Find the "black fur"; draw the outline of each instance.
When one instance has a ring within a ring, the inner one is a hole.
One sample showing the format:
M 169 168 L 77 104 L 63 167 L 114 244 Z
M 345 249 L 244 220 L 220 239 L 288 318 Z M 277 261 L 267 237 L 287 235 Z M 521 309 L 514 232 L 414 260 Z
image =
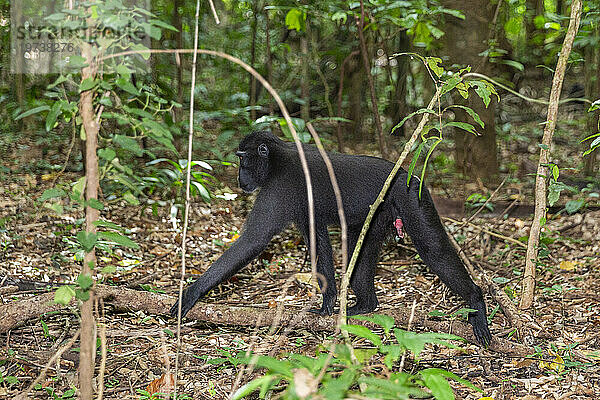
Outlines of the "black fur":
M 239 186 L 248 193 L 261 188 L 242 234 L 220 258 L 183 293 L 182 316 L 186 314 L 198 300 L 220 283 L 228 279 L 262 252 L 273 237 L 291 223 L 295 224 L 307 239 L 309 230 L 305 180 L 295 143 L 285 143 L 269 132 L 254 132 L 242 140 L 237 153 L 240 157 Z M 356 297 L 356 304 L 348 309 L 348 316 L 372 312 L 378 305 L 374 284 L 374 276 L 380 248 L 383 241 L 393 231 L 395 219 L 401 218 L 404 226 L 424 262 L 454 292 L 461 296 L 475 312 L 470 314 L 469 322 L 479 343 L 489 344 L 491 337 L 487 324 L 485 303 L 480 288 L 473 282 L 449 240 L 427 189 L 423 188 L 420 200 L 418 194 L 419 179 L 411 179 L 410 187 L 406 186 L 407 172 L 402 169 L 397 175 L 371 223 L 350 283 Z M 348 250 L 352 253 L 370 205 L 374 202 L 394 164 L 380 158 L 329 153 L 340 188 L 348 227 Z M 312 181 L 314 197 L 318 256 L 317 271 L 327 282 L 318 282 L 325 287 L 322 306 L 318 313 L 324 315 L 332 315 L 337 295 L 334 275 L 335 269 L 327 229 L 328 225 L 340 225 L 334 194 L 325 165 L 318 151 L 313 146 L 304 146 Z M 177 316 L 177 303 L 171 309 L 171 314 Z

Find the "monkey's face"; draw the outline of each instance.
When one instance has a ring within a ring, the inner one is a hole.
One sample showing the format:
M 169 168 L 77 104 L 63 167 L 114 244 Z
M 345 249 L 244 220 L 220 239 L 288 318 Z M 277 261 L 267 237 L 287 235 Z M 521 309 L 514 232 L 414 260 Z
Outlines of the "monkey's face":
M 245 192 L 250 193 L 254 191 L 265 183 L 268 177 L 269 165 L 269 148 L 264 142 L 257 145 L 246 146 L 243 142 L 236 154 L 240 159 L 238 178 L 240 188 Z

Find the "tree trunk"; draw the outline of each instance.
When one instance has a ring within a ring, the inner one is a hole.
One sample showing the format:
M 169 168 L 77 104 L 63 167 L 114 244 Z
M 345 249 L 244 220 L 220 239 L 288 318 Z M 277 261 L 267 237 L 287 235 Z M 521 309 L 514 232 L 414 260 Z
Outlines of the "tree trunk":
M 343 98 L 343 93 L 346 70 L 347 66 L 351 59 L 361 52 L 355 50 L 345 57 L 340 68 L 339 83 L 338 91 L 337 96 L 337 117 L 342 118 L 343 116 L 342 106 Z M 336 134 L 338 145 L 338 151 L 343 153 L 343 144 L 344 142 L 342 132 L 342 122 L 338 121 L 336 128 Z
M 479 54 L 488 48 L 486 38 L 490 37 L 489 32 L 489 24 L 493 19 L 496 5 L 484 0 L 444 0 L 443 5 L 448 8 L 461 10 L 465 15 L 465 20 L 449 17 L 445 28 L 446 36 L 446 54 L 449 58 L 448 65 L 455 64 L 467 64 L 472 66 L 474 71 L 490 75 L 491 67 Z M 486 128 L 479 130 L 481 136 L 476 137 L 462 131 L 456 130 L 455 135 L 457 168 L 466 175 L 472 175 L 483 180 L 491 180 L 498 175 L 495 123 L 495 106 L 493 100 L 487 109 L 481 99 L 472 92 L 467 105 L 481 116 Z M 468 123 L 469 119 L 465 113 L 456 112 L 457 118 Z
M 585 50 L 585 97 L 593 101 L 597 99 L 600 94 L 600 77 L 598 77 L 598 72 L 600 68 L 600 49 L 596 46 L 587 46 Z M 586 124 L 586 133 L 581 139 L 598 132 L 598 121 L 600 117 L 600 111 L 596 110 L 595 112 L 588 113 Z M 587 176 L 594 176 L 594 172 L 597 158 L 597 154 L 600 150 L 597 150 L 584 157 L 584 174 Z M 597 24 L 594 36 L 600 37 L 600 29 Z M 586 149 L 589 145 L 590 141 L 586 141 Z
M 256 68 L 256 44 L 258 24 L 257 22 L 258 14 L 258 7 L 255 1 L 255 5 L 252 9 L 253 13 L 253 18 L 251 26 L 252 28 L 251 51 L 251 58 L 250 65 L 254 68 Z M 249 96 L 250 104 L 251 108 L 250 115 L 252 121 L 256 120 L 257 116 L 256 110 L 254 108 L 257 102 L 257 83 L 255 77 L 251 75 L 250 78 Z
M 266 48 L 266 63 L 265 61 L 267 72 L 267 78 L 269 83 L 273 85 L 273 78 L 272 55 L 270 43 L 270 31 L 269 10 L 265 10 L 265 28 L 266 44 L 265 42 Z M 274 106 L 270 96 L 269 95 L 268 106 L 268 110 L 270 116 L 274 113 Z
M 395 70 L 395 79 L 394 91 L 391 92 L 391 105 L 389 109 L 389 115 L 392 121 L 393 126 L 399 123 L 405 116 L 409 114 L 407 104 L 406 106 L 407 84 L 407 77 L 409 73 L 409 66 L 410 58 L 405 56 L 400 56 L 395 59 L 397 63 Z M 403 31 L 398 34 L 397 43 L 397 48 L 392 51 L 393 53 L 406 52 L 410 50 L 410 41 L 408 35 Z M 405 136 L 405 124 L 393 134 L 401 136 Z
M 175 38 L 176 48 L 180 49 L 183 48 L 182 16 L 178 9 L 183 6 L 183 0 L 174 0 L 173 5 L 172 25 L 178 30 L 173 33 Z M 175 59 L 176 63 L 175 70 L 176 94 L 177 102 L 183 105 L 184 98 L 183 97 L 183 70 L 184 70 L 182 58 L 179 54 L 175 54 Z M 178 152 L 182 152 L 183 148 L 182 140 L 183 136 L 179 133 L 174 136 L 174 145 Z M 173 108 L 173 114 L 174 122 L 178 123 L 182 120 L 183 108 Z
M 15 40 L 16 52 L 16 56 L 14 60 L 14 95 L 22 113 L 25 102 L 24 73 L 24 63 L 23 40 Z M 14 23 L 17 27 L 23 26 L 23 22 L 22 7 L 10 7 L 13 13 Z M 19 129 L 23 129 L 26 125 L 24 119 L 21 119 L 18 123 Z
M 582 5 L 581 0 L 573 0 L 570 22 L 560 53 L 554 75 L 548 108 L 547 118 L 542 139 L 543 146 L 540 150 L 540 156 L 537 169 L 535 188 L 535 209 L 533 221 L 530 231 L 526 256 L 526 263 L 523 278 L 523 291 L 520 302 L 520 309 L 529 309 L 533 304 L 536 279 L 536 268 L 538 260 L 538 253 L 539 239 L 541 226 L 545 223 L 547 202 L 546 181 L 549 175 L 548 160 L 552 144 L 552 140 L 557 121 L 559 100 L 568 59 L 572 49 L 573 42 L 579 26 Z
M 87 400 L 91 400 L 93 396 L 93 382 L 95 359 L 95 322 L 93 314 L 94 295 L 91 289 L 89 300 L 83 302 L 81 309 L 80 363 L 79 370 L 79 378 L 80 398 Z M 89 90 L 80 93 L 80 112 L 86 136 L 86 183 L 85 198 L 87 203 L 92 199 L 97 199 L 99 183 L 97 151 L 97 144 L 99 125 L 95 119 L 93 104 L 93 91 Z M 93 59 L 90 45 L 84 42 L 82 53 L 89 67 L 82 69 L 82 81 L 88 78 L 93 78 L 96 74 L 96 67 Z M 85 229 L 88 234 L 96 234 L 96 229 L 94 223 L 99 217 L 99 210 L 87 204 L 85 208 Z M 81 274 L 91 276 L 92 269 L 96 264 L 95 249 L 85 253 Z
M 348 64 L 348 69 L 350 71 L 348 78 L 350 84 L 347 92 L 349 99 L 349 119 L 352 121 L 350 126 L 351 136 L 354 140 L 361 140 L 363 137 L 362 133 L 363 103 L 365 92 L 365 75 L 360 67 L 360 61 L 357 59 L 351 59 Z
M 388 151 L 386 139 L 383 132 L 382 122 L 380 117 L 374 81 L 371 71 L 371 65 L 370 67 L 369 57 L 363 31 L 365 22 L 365 16 L 363 0 L 360 1 L 361 14 L 358 26 L 358 33 L 359 37 L 364 68 L 368 83 L 372 106 L 373 117 L 375 124 L 374 124 L 377 129 L 380 151 L 383 158 L 388 158 Z
M 308 26 L 307 31 L 300 39 L 300 44 L 302 61 L 301 76 L 301 95 L 303 102 L 301 106 L 301 116 L 304 121 L 308 122 L 310 117 L 310 96 L 309 91 L 310 83 L 310 79 L 308 71 L 309 62 L 308 45 L 308 41 L 306 35 L 308 35 Z

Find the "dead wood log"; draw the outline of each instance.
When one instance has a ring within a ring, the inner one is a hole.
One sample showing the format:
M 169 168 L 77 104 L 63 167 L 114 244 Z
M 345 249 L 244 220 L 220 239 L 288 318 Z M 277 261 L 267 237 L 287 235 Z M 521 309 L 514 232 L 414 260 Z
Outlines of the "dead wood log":
M 201 303 L 197 303 L 188 313 L 187 318 L 210 323 L 239 326 L 269 326 L 276 320 L 276 308 L 266 309 Z M 99 285 L 95 287 L 95 295 L 120 310 L 136 311 L 141 310 L 149 314 L 168 315 L 168 310 L 175 300 L 172 296 L 117 287 Z M 53 302 L 54 292 L 40 295 L 0 306 L 0 334 L 5 333 L 30 319 L 37 318 L 44 313 L 61 310 L 64 306 Z M 414 313 L 413 326 L 421 325 L 432 331 L 453 333 L 464 338 L 471 343 L 476 343 L 470 325 L 460 322 L 435 321 L 421 313 Z M 306 312 L 297 322 L 295 328 L 316 331 L 334 331 L 336 325 L 335 316 L 325 317 Z M 501 353 L 517 356 L 525 356 L 533 354 L 533 350 L 523 345 L 502 338 L 494 337 L 489 349 Z M 398 326 L 407 326 L 410 315 L 410 308 L 400 306 L 393 309 L 384 309 L 379 312 L 394 318 Z M 287 326 L 298 314 L 298 310 L 285 310 L 277 323 L 281 326 Z M 374 327 L 371 323 L 352 319 L 351 323 Z

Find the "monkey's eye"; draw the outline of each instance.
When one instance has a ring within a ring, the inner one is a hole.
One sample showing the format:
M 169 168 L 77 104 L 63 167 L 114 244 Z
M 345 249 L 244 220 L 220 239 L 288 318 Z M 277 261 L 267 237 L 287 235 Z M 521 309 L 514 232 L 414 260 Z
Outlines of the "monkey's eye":
M 269 150 L 266 144 L 262 143 L 258 146 L 257 152 L 258 151 L 259 156 L 264 157 L 262 158 L 267 158 L 269 154 Z

